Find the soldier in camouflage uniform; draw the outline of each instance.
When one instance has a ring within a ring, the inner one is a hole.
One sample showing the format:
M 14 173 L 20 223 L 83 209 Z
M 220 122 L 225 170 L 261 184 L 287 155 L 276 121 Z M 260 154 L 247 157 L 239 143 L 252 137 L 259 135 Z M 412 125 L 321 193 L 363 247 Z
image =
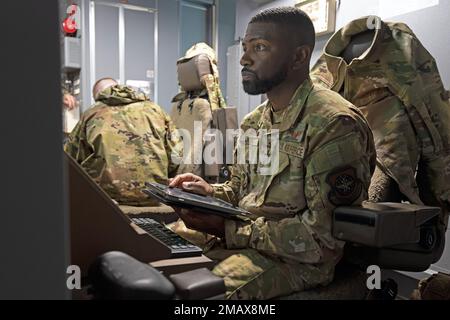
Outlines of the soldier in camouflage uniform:
M 139 93 L 129 87 L 118 85 L 113 79 L 103 79 L 94 86 L 95 105 L 84 113 L 80 121 L 70 135 L 69 140 L 65 146 L 65 151 L 76 160 L 101 187 L 114 199 L 120 204 L 139 206 L 151 206 L 158 203 L 141 192 L 145 182 L 152 182 L 167 183 L 168 177 L 176 174 L 182 151 L 180 141 L 175 129 L 168 116 L 159 106 L 149 101 L 143 93 Z
M 393 201 L 408 200 L 413 203 L 440 206 L 443 210 L 441 217 L 441 224 L 444 231 L 450 202 L 450 107 L 448 93 L 444 89 L 435 60 L 422 45 L 412 31 L 404 23 L 386 23 L 377 17 L 365 17 L 351 22 L 332 36 L 324 48 L 324 52 L 312 70 L 311 75 L 314 82 L 339 93 L 363 112 L 373 130 L 377 153 L 377 168 L 369 194 L 370 199 L 374 201 Z M 382 176 L 387 176 L 394 181 L 404 199 L 393 197 L 382 181 L 387 181 Z M 361 46 L 363 37 L 368 45 L 356 55 L 348 54 L 348 48 Z
M 333 238 L 331 233 L 333 209 L 337 206 L 359 204 L 366 199 L 371 176 L 375 165 L 375 152 L 372 134 L 363 116 L 354 106 L 332 91 L 314 86 L 309 77 L 309 63 L 314 44 L 314 28 L 309 18 L 300 10 L 291 6 L 264 10 L 250 21 L 243 43 L 245 52 L 241 59 L 244 90 L 251 94 L 267 93 L 268 100 L 246 116 L 241 125 L 242 130 L 253 129 L 260 133 L 265 129 L 269 132 L 273 129 L 279 129 L 279 151 L 271 155 L 279 158 L 278 165 L 270 175 L 262 175 L 259 164 L 237 163 L 233 167 L 231 180 L 223 184 L 208 185 L 202 178 L 189 174 L 183 174 L 174 178 L 170 185 L 202 194 L 208 194 L 227 201 L 251 212 L 252 216 L 235 220 L 183 210 L 178 212 L 188 228 L 214 235 L 204 246 L 206 255 L 219 262 L 212 271 L 225 280 L 227 299 L 267 299 L 328 284 L 333 280 L 335 266 L 341 258 L 344 243 Z

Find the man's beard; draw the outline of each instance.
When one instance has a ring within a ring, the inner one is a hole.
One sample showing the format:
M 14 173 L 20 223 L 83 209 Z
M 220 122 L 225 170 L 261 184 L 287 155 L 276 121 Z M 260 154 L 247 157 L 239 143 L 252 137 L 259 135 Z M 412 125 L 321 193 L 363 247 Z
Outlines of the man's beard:
M 248 70 L 249 69 L 244 68 L 243 71 L 250 72 L 254 75 L 255 79 L 253 80 L 248 80 L 242 81 L 244 91 L 251 95 L 256 95 L 266 93 L 270 91 L 273 88 L 281 83 L 286 79 L 288 70 L 287 66 L 283 66 L 274 76 L 269 79 L 263 80 L 259 79 L 257 75 L 253 72 Z

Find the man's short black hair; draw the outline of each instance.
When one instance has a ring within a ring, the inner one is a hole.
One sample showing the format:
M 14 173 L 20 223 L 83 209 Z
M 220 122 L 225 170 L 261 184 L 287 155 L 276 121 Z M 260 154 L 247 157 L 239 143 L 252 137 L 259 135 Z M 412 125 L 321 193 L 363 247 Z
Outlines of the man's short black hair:
M 297 45 L 308 45 L 313 51 L 315 44 L 315 31 L 313 23 L 307 14 L 303 11 L 295 7 L 287 7 L 280 7 L 270 8 L 262 11 L 257 14 L 251 19 L 250 23 L 272 23 L 287 28 L 293 40 L 295 40 Z

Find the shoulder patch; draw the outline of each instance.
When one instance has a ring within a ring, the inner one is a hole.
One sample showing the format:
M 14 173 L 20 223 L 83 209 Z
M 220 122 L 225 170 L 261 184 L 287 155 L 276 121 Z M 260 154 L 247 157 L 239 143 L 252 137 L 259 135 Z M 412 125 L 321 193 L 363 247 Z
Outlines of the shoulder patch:
M 329 173 L 326 178 L 326 181 L 329 185 L 331 189 L 328 194 L 328 198 L 331 203 L 337 206 L 342 205 L 349 205 L 353 203 L 357 199 L 358 199 L 362 191 L 362 184 L 361 180 L 357 178 L 356 169 L 350 166 L 345 167 L 337 169 Z

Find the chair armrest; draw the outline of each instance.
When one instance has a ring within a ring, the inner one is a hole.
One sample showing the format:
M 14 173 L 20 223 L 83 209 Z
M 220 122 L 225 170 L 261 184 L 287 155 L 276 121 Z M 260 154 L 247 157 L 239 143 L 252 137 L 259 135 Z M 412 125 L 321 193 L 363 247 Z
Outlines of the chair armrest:
M 175 287 L 178 295 L 180 299 L 187 300 L 212 299 L 224 299 L 226 290 L 223 278 L 221 278 L 215 275 L 209 270 L 204 268 L 194 270 L 169 276 L 169 278 Z

